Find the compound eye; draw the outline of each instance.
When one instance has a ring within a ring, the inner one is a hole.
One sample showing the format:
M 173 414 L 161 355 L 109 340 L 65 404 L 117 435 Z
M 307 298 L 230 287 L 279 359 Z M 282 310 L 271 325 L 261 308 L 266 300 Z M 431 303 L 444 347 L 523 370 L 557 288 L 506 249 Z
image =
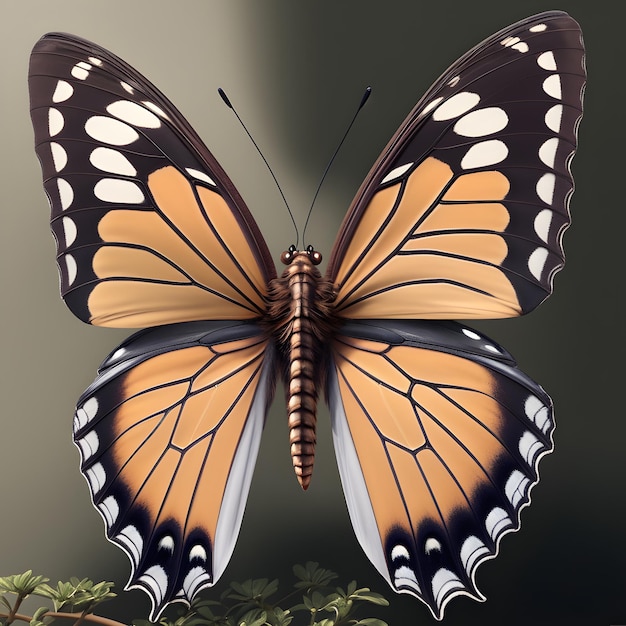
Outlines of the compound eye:
M 283 264 L 288 265 L 292 262 L 296 249 L 294 245 L 291 245 L 288 250 L 285 251 L 281 253 L 280 259 Z
M 322 259 L 322 254 L 317 251 L 313 251 L 310 255 L 311 260 L 314 265 L 318 265 L 321 263 Z

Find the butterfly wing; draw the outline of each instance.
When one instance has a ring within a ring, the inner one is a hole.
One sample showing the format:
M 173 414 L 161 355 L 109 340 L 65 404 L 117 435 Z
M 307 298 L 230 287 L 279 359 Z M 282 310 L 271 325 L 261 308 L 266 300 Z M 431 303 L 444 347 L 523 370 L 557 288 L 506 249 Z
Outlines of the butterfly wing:
M 154 621 L 169 601 L 190 602 L 201 589 L 214 584 L 223 572 L 231 556 L 239 530 L 268 405 L 273 395 L 274 368 L 271 348 L 257 324 L 246 322 L 193 322 L 155 328 L 134 334 L 104 361 L 96 379 L 79 400 L 74 421 L 74 437 L 82 458 L 81 469 L 90 487 L 93 502 L 105 521 L 107 537 L 125 551 L 133 566 L 128 588 L 141 587 L 152 600 L 152 617 Z
M 125 62 L 99 46 L 73 36 L 55 33 L 44 36 L 34 47 L 28 75 L 36 150 L 42 166 L 45 189 L 51 205 L 51 225 L 56 239 L 62 296 L 69 307 L 82 321 L 102 326 L 143 327 L 202 319 L 245 319 L 259 317 L 264 309 L 263 298 L 268 280 L 276 274 L 267 248 L 252 217 L 230 180 L 188 123 L 164 95 Z
M 478 564 L 496 554 L 501 536 L 519 527 L 519 515 L 538 479 L 537 462 L 552 449 L 552 404 L 544 390 L 517 369 L 511 356 L 481 334 L 442 319 L 512 317 L 528 312 L 550 295 L 553 276 L 563 264 L 562 235 L 569 222 L 569 200 L 573 187 L 569 166 L 575 148 L 585 76 L 580 27 L 565 13 L 549 12 L 524 20 L 492 36 L 457 61 L 424 96 L 387 146 L 354 199 L 331 256 L 327 275 L 336 287 L 336 311 L 342 323 L 334 339 L 327 387 L 340 474 L 355 532 L 368 557 L 396 591 L 414 594 L 440 619 L 447 601 L 460 593 L 481 599 L 473 580 Z
M 569 222 L 569 199 L 574 187 L 569 167 L 575 149 L 585 78 L 583 45 L 579 25 L 564 12 L 549 12 L 530 18 L 497 33 L 467 53 L 441 76 L 409 115 L 382 154 L 358 192 L 344 222 L 330 260 L 328 274 L 338 290 L 337 313 L 349 319 L 386 318 L 419 318 L 444 319 L 495 318 L 517 316 L 532 310 L 551 293 L 553 276 L 563 265 L 562 235 Z
M 424 601 L 439 620 L 448 601 L 460 593 L 482 600 L 473 579 L 479 563 L 496 555 L 501 536 L 519 528 L 520 510 L 530 502 L 530 490 L 538 480 L 537 461 L 552 449 L 553 418 L 551 400 L 540 387 L 517 369 L 511 355 L 476 331 L 452 322 L 399 320 L 384 322 L 357 321 L 346 324 L 334 345 L 328 388 L 336 453 L 347 504 L 357 538 L 370 560 L 397 592 L 411 593 Z

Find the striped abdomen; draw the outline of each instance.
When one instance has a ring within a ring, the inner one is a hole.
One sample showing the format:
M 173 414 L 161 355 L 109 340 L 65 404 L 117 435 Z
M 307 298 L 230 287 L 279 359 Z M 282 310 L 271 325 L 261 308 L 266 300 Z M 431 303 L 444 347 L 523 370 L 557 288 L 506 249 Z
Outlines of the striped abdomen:
M 283 358 L 283 376 L 285 383 L 291 454 L 295 473 L 303 489 L 308 488 L 313 470 L 316 438 L 316 410 L 319 391 L 324 382 L 325 360 L 324 352 L 332 326 L 332 303 L 334 296 L 331 283 L 322 278 L 313 261 L 311 252 L 294 252 L 288 256 L 289 264 L 282 276 L 271 282 L 268 296 L 270 301 L 269 312 L 273 332 Z

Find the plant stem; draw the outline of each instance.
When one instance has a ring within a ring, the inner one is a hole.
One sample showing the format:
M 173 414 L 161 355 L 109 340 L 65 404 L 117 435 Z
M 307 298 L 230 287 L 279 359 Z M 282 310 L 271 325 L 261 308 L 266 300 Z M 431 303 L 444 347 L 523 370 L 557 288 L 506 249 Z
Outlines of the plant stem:
M 93 614 L 80 615 L 80 614 L 69 612 L 57 612 L 51 611 L 44 614 L 45 617 L 68 619 L 78 620 L 76 623 L 84 621 L 96 623 L 102 626 L 128 626 L 121 622 Z M 12 621 L 17 620 L 29 623 L 32 619 L 32 616 L 17 613 L 12 611 L 11 616 L 0 612 L 0 617 L 12 617 Z M 8 626 L 11 622 L 7 621 L 5 626 Z M 17 611 L 17 606 L 15 608 Z

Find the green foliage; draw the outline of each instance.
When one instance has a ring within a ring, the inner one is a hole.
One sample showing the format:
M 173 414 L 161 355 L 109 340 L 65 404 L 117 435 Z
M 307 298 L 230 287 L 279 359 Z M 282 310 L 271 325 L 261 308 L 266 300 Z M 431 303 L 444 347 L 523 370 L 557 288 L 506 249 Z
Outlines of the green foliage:
M 159 626 L 386 626 L 386 622 L 374 617 L 357 618 L 353 615 L 365 605 L 388 606 L 384 597 L 364 587 L 358 589 L 356 581 L 351 581 L 345 589 L 331 586 L 337 575 L 313 562 L 308 562 L 304 565 L 296 565 L 293 569 L 296 580 L 287 594 L 276 600 L 280 588 L 278 579 L 256 579 L 232 583 L 221 595 L 219 600 L 195 600 L 190 607 L 173 606 L 159 622 Z M 49 586 L 48 579 L 28 573 L 0 578 L 0 625 L 8 626 L 17 620 L 30 622 L 30 626 L 47 626 L 53 620 L 61 618 L 73 619 L 75 626 L 85 621 L 111 626 L 118 623 L 94 614 L 93 609 L 102 602 L 117 595 L 112 592 L 113 583 L 108 582 L 94 583 L 88 579 L 71 578 L 68 582 L 58 582 L 55 587 Z M 17 613 L 22 601 L 30 595 L 42 597 L 52 603 L 52 610 L 48 607 L 40 607 L 31 617 Z M 148 620 L 137 619 L 131 623 L 135 626 L 153 626 Z M 7 609 L 6 613 L 1 612 L 3 607 Z

